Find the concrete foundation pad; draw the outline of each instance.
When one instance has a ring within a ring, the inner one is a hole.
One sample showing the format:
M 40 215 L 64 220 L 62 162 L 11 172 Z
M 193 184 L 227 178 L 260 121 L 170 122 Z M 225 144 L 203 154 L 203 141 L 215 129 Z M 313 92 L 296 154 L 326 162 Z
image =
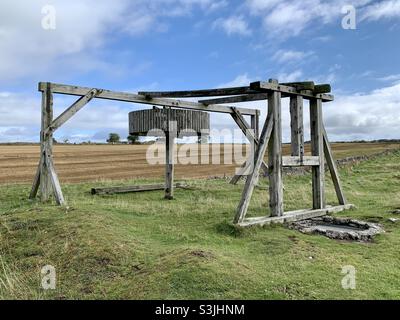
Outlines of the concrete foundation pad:
M 290 227 L 306 234 L 320 234 L 332 239 L 359 241 L 371 241 L 374 235 L 385 232 L 380 225 L 347 218 L 338 218 L 327 216 L 301 221 L 295 222 L 290 225 Z

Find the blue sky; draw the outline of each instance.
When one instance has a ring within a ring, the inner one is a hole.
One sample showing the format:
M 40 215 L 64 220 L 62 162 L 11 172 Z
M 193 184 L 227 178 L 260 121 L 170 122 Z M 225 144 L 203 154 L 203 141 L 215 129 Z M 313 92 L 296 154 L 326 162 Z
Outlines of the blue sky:
M 337 100 L 325 106 L 325 122 L 332 140 L 400 138 L 400 44 L 400 0 L 371 1 L 367 0 L 346 1 L 306 0 L 249 0 L 245 1 L 209 0 L 188 0 L 54 1 L 3 0 L 0 4 L 0 142 L 19 141 L 39 141 L 40 95 L 36 90 L 39 80 L 134 92 L 141 90 L 184 90 L 248 84 L 253 81 L 275 78 L 282 82 L 311 80 L 321 83 L 331 83 Z M 147 107 L 96 100 L 83 110 L 55 135 L 57 139 L 75 141 L 104 141 L 109 132 L 119 132 L 124 138 L 127 134 L 128 112 Z M 342 29 L 342 7 L 351 4 L 356 8 L 356 30 Z M 56 29 L 44 30 L 41 22 L 46 15 L 42 11 L 44 5 L 52 5 L 55 9 Z M 212 115 L 213 128 L 235 128 L 228 116 Z M 56 95 L 55 106 L 58 113 L 75 99 Z M 290 136 L 286 100 L 284 106 L 284 139 Z M 248 105 L 261 109 L 264 116 L 266 107 L 264 101 Z

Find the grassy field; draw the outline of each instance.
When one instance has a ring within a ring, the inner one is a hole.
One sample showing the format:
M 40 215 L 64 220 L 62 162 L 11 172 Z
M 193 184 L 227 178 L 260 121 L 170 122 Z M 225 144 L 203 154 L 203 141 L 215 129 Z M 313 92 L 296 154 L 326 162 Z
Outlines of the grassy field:
M 149 166 L 146 157 L 147 145 L 55 145 L 54 150 L 56 168 L 62 182 L 80 182 L 102 180 L 102 179 L 111 180 L 142 178 L 162 178 L 164 173 L 164 165 Z M 32 181 L 39 161 L 39 145 L 0 145 L 0 184 L 9 183 L 26 183 Z M 215 176 L 233 175 L 238 165 L 234 164 L 178 165 L 176 167 L 176 177 L 181 178 L 204 178 Z M 368 155 L 400 147 L 400 143 L 334 143 L 332 146 L 337 159 L 353 156 Z M 234 152 L 225 146 L 213 145 L 210 149 L 210 154 L 213 155 L 212 148 L 220 149 L 220 155 L 228 155 L 233 158 Z M 289 155 L 289 145 L 283 145 L 283 153 Z M 198 154 L 192 153 L 190 158 L 198 160 Z M 177 163 L 182 163 L 182 157 L 179 157 Z M 306 152 L 309 152 L 309 145 L 306 145 Z
M 303 299 L 400 299 L 400 224 L 388 222 L 392 210 L 400 207 L 400 151 L 352 166 L 340 170 L 349 201 L 357 205 L 358 209 L 338 214 L 382 223 L 387 233 L 377 236 L 373 243 L 340 242 L 320 236 L 310 236 L 279 226 L 241 230 L 233 227 L 231 223 L 241 192 L 242 185 L 232 186 L 224 180 L 189 180 L 192 190 L 178 190 L 174 201 L 165 201 L 161 192 L 98 197 L 89 194 L 92 183 L 66 184 L 64 188 L 69 208 L 58 208 L 51 203 L 45 204 L 27 201 L 29 185 L 13 184 L 0 186 L 0 298 L 59 299 Z M 285 177 L 285 202 L 287 210 L 310 207 L 311 203 L 311 183 L 309 175 Z M 53 265 L 57 272 L 57 289 L 48 291 L 40 288 L 41 279 L 40 270 L 45 265 Z M 250 208 L 252 214 L 259 215 L 268 213 L 266 183 L 262 181 L 265 187 L 257 189 Z M 341 286 L 342 266 L 353 265 L 357 271 L 357 290 L 344 290 Z M 333 186 L 328 182 L 328 203 L 335 204 Z M 125 180 L 120 184 L 128 184 L 133 182 Z M 117 183 L 103 182 L 105 186 Z M 152 182 L 135 180 L 134 183 Z

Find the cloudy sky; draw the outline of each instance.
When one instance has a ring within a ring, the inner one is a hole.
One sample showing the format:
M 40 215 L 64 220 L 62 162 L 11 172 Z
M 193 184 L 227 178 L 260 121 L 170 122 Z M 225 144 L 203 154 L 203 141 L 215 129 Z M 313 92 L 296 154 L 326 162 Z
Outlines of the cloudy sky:
M 140 90 L 177 90 L 218 87 L 229 85 L 247 85 L 253 81 L 275 78 L 282 82 L 311 80 L 321 83 L 332 83 L 336 101 L 325 105 L 324 114 L 327 128 L 332 140 L 400 138 L 400 0 L 371 1 L 367 0 L 304 0 L 300 1 L 288 0 L 121 0 L 117 1 L 93 0 L 71 0 L 67 1 L 47 0 L 1 0 L 0 5 L 0 142 L 39 140 L 40 113 L 40 95 L 36 88 L 39 81 L 63 83 L 133 92 Z M 128 125 L 128 112 L 146 107 L 138 105 L 105 101 L 96 101 L 91 103 L 55 135 L 57 139 L 75 141 L 104 141 L 109 132 L 118 132 L 126 138 Z M 356 8 L 356 30 L 344 29 L 341 23 L 346 14 L 343 7 L 350 5 Z M 214 128 L 233 128 L 232 121 L 227 115 L 214 115 L 211 122 Z M 68 107 L 76 98 L 55 95 L 56 114 Z M 284 102 L 284 136 L 287 141 L 289 136 L 288 109 Z M 55 29 L 43 27 L 48 25 L 49 4 L 55 11 Z M 265 116 L 265 102 L 248 105 L 260 108 Z

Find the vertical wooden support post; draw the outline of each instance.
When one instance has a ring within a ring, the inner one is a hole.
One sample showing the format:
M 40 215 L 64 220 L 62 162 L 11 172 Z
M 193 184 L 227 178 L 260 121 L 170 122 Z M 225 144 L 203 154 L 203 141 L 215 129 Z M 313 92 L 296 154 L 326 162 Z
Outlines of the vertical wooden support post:
M 304 152 L 304 135 L 303 112 L 303 96 L 295 96 L 290 98 L 290 104 L 291 126 L 291 155 L 299 157 L 303 160 Z
M 48 201 L 52 192 L 52 185 L 51 178 L 47 164 L 46 157 L 52 157 L 53 134 L 45 134 L 46 130 L 52 122 L 53 118 L 53 95 L 52 95 L 50 83 L 46 83 L 46 89 L 42 93 L 41 136 L 40 138 L 41 142 L 41 158 L 40 179 L 41 201 L 44 202 Z
M 167 113 L 167 120 L 166 141 L 166 166 L 165 195 L 165 199 L 172 200 L 174 196 L 174 154 L 175 144 L 176 126 L 176 122 L 171 121 L 170 114 L 170 107 Z
M 269 95 L 268 102 L 268 117 L 272 117 L 274 125 L 268 147 L 269 184 L 270 204 L 270 208 L 271 216 L 275 217 L 284 215 L 283 200 L 283 192 L 282 169 L 282 136 L 281 113 L 281 92 L 274 92 Z
M 310 114 L 311 136 L 311 148 L 312 156 L 319 156 L 319 166 L 312 166 L 312 176 L 313 198 L 313 209 L 322 209 L 326 207 L 325 196 L 325 166 L 323 138 L 322 106 L 322 99 L 310 99 Z
M 254 134 L 257 139 L 259 139 L 260 135 L 259 128 L 259 122 L 260 112 L 261 111 L 257 110 L 255 115 L 252 115 L 251 118 L 251 127 L 254 131 Z

